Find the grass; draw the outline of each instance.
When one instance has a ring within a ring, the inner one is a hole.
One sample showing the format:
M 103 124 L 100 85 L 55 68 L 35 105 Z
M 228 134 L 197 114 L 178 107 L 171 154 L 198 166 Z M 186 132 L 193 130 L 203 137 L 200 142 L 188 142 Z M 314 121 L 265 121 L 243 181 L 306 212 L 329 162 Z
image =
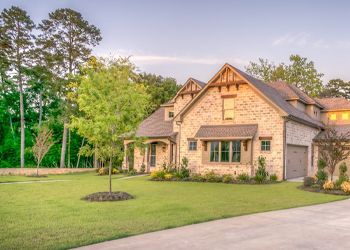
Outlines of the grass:
M 133 235 L 211 220 L 260 212 L 328 202 L 344 199 L 344 197 L 331 195 L 307 192 L 297 189 L 298 183 L 285 183 L 269 185 L 234 185 L 218 183 L 162 182 L 148 181 L 148 177 L 140 177 L 129 179 L 120 179 L 121 175 L 113 177 L 113 191 L 125 191 L 135 196 L 133 200 L 103 203 L 82 201 L 82 197 L 88 194 L 100 191 L 106 191 L 108 186 L 108 176 L 98 176 L 94 173 L 78 173 L 80 174 L 54 175 L 39 180 L 64 179 L 71 181 L 61 182 L 0 185 L 0 249 L 65 249 Z M 38 180 L 38 178 L 11 176 L 0 176 L 0 182 L 27 181 L 31 179 Z

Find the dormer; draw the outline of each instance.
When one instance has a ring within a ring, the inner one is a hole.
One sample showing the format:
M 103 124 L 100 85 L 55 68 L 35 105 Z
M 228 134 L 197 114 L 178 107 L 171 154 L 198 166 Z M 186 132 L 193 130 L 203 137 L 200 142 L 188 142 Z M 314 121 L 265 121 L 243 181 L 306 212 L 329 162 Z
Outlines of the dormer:
M 193 78 L 189 78 L 175 96 L 170 102 L 173 103 L 173 108 L 174 116 L 175 116 L 199 93 L 206 84 L 207 83 L 205 83 Z
M 334 98 L 325 98 L 317 99 L 317 101 L 325 107 L 321 111 L 321 120 L 326 124 L 337 125 L 346 124 L 350 124 L 350 101 L 344 98 L 336 97 Z

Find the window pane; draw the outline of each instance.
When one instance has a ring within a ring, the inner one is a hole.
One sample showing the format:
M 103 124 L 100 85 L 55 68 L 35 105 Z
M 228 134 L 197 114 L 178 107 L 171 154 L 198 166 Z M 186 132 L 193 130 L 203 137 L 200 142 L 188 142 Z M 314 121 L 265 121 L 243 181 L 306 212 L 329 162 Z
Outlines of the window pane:
M 219 143 L 220 142 L 214 141 L 209 144 L 211 144 L 210 151 L 210 161 L 213 162 L 218 162 L 219 160 Z
M 336 120 L 337 119 L 337 115 L 335 114 L 331 114 L 330 116 L 330 120 Z
M 235 118 L 234 117 L 234 110 L 232 109 L 228 109 L 230 110 L 224 110 L 224 119 L 226 120 Z
M 150 164 L 151 166 L 155 166 L 156 164 L 156 144 L 151 144 L 150 155 Z
M 189 141 L 189 150 L 193 151 L 196 150 L 197 150 L 197 142 L 195 141 Z
M 267 140 L 263 140 L 262 142 L 261 140 L 261 150 L 264 151 L 270 151 L 271 145 L 271 141 Z
M 225 110 L 228 109 L 233 109 L 234 107 L 234 98 L 224 98 L 223 100 L 224 104 L 224 108 Z
M 342 113 L 342 120 L 349 120 L 349 113 Z
M 223 101 L 223 117 L 225 120 L 228 119 L 233 119 L 234 117 L 234 102 L 235 102 L 234 98 L 224 98 Z
M 173 118 L 174 116 L 174 112 L 170 111 L 168 114 L 169 119 L 170 118 Z
M 226 141 L 222 141 L 221 144 L 221 162 L 229 162 L 229 148 L 230 142 Z
M 241 154 L 241 142 L 239 141 L 232 141 L 232 162 L 240 162 Z

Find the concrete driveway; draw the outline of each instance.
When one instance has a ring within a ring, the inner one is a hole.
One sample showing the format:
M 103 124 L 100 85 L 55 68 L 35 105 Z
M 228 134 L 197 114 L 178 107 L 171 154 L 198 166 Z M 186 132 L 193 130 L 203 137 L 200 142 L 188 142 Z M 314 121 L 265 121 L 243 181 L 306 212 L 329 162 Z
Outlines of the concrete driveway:
M 153 249 L 192 249 L 297 249 L 350 249 L 350 199 L 347 200 L 312 206 L 263 213 L 225 219 L 156 232 L 101 243 L 80 248 L 82 249 Z

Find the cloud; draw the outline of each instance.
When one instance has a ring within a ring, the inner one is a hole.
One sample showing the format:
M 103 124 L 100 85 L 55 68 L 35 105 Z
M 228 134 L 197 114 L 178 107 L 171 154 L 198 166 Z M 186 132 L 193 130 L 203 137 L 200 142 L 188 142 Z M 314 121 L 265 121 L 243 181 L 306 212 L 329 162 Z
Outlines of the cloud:
M 301 32 L 299 33 L 293 34 L 289 33 L 279 37 L 273 40 L 272 43 L 273 46 L 295 46 L 304 47 L 323 48 L 328 48 L 331 46 L 322 39 L 316 39 L 312 38 L 311 34 L 305 32 Z

